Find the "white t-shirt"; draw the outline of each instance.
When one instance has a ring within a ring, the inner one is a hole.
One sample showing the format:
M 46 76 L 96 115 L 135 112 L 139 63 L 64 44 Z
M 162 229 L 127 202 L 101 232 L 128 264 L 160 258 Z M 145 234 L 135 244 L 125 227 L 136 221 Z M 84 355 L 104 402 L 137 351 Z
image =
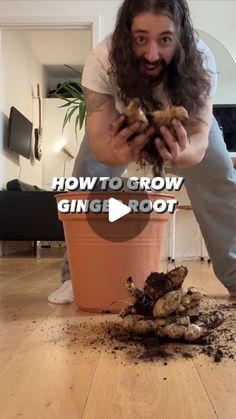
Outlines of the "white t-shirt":
M 111 95 L 115 100 L 115 105 L 118 112 L 122 113 L 125 105 L 118 97 L 118 87 L 113 76 L 108 74 L 110 67 L 109 55 L 111 47 L 112 34 L 110 34 L 92 51 L 89 54 L 86 61 L 83 72 L 82 83 L 83 86 L 93 91 Z M 210 72 L 211 80 L 211 89 L 210 96 L 214 96 L 216 91 L 217 83 L 217 76 L 215 59 L 212 53 L 203 41 L 199 40 L 197 44 L 198 49 L 203 53 L 204 57 L 203 64 L 205 69 Z M 161 83 L 158 87 L 155 93 L 161 101 L 165 108 L 169 103 L 168 99 L 163 91 L 163 86 Z

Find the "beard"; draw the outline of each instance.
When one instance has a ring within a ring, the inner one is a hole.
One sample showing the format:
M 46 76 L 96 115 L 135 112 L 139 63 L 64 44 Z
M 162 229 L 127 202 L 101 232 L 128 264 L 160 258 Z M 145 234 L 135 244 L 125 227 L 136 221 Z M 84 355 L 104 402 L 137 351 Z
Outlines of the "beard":
M 140 70 L 141 76 L 147 78 L 151 84 L 158 84 L 158 82 L 161 82 L 165 73 L 165 70 L 167 66 L 167 64 L 165 60 L 161 59 L 154 62 L 150 62 L 143 57 L 137 57 L 136 60 Z
M 168 69 L 169 65 L 163 60 L 159 60 L 153 63 L 148 62 L 144 57 L 137 57 L 134 53 L 132 58 L 127 65 L 130 69 L 126 71 L 129 75 L 129 79 L 126 83 L 124 94 L 122 92 L 120 96 L 121 98 L 123 94 L 123 98 L 124 102 L 128 105 L 132 99 L 136 97 L 140 99 L 143 109 L 148 113 L 158 109 L 162 109 L 162 104 L 158 100 L 153 98 L 153 90 L 162 82 L 168 77 Z M 148 64 L 159 69 L 160 70 L 157 75 L 149 75 L 145 73 L 145 65 L 149 65 Z

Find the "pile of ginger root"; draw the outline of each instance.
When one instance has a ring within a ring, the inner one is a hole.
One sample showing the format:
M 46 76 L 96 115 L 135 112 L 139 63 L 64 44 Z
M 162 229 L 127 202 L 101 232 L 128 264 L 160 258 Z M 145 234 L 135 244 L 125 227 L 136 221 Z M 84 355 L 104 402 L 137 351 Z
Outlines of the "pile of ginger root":
M 215 311 L 203 314 L 201 311 L 201 302 L 204 296 L 201 292 L 194 287 L 184 288 L 183 283 L 187 275 L 188 271 L 186 267 L 180 266 L 166 273 L 152 272 L 145 281 L 144 288 L 140 289 L 136 287 L 131 277 L 127 278 L 126 287 L 134 303 L 123 310 L 120 314 L 123 319 L 123 325 L 125 329 L 139 335 L 148 335 L 153 334 L 161 338 L 168 338 L 172 340 L 183 340 L 187 342 L 196 342 L 201 338 L 206 336 L 215 328 L 222 324 L 225 319 L 225 315 L 220 311 Z
M 174 138 L 176 134 L 173 127 L 171 122 L 174 118 L 180 121 L 184 124 L 188 123 L 189 117 L 188 112 L 184 107 L 180 106 L 168 106 L 162 110 L 157 110 L 149 114 L 145 114 L 144 110 L 142 109 L 140 101 L 138 98 L 134 98 L 123 111 L 125 118 L 125 125 L 128 126 L 135 122 L 139 122 L 139 127 L 136 132 L 138 134 L 142 133 L 151 125 L 155 130 L 153 135 L 141 154 L 141 160 L 136 163 L 141 163 L 144 167 L 146 163 L 150 164 L 153 168 L 153 172 L 154 176 L 159 175 L 159 174 L 163 176 L 163 163 L 161 158 L 154 144 L 153 140 L 158 137 L 162 138 L 160 130 L 160 126 L 166 126 L 169 130 Z M 131 135 L 131 142 L 133 137 Z

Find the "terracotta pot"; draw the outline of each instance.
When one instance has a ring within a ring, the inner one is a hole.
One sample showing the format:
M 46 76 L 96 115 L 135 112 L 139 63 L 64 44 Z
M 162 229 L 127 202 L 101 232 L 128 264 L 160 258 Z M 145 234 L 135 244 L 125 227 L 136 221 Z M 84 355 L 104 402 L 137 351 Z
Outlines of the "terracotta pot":
M 131 302 L 125 286 L 126 279 L 131 275 L 138 287 L 142 287 L 147 276 L 153 271 L 158 271 L 159 267 L 162 246 L 164 241 L 164 232 L 166 223 L 172 215 L 168 212 L 161 214 L 154 211 L 149 215 L 149 219 L 144 229 L 139 234 L 142 215 L 130 213 L 111 224 L 119 226 L 113 234 L 118 236 L 116 241 L 109 241 L 97 235 L 92 228 L 85 213 L 65 213 L 59 212 L 59 217 L 63 224 L 71 273 L 75 302 L 81 310 L 96 312 L 107 310 L 114 312 L 118 312 Z M 116 192 L 115 197 L 125 203 L 130 199 L 143 200 L 144 196 L 143 192 Z M 91 193 L 78 192 L 62 194 L 56 196 L 58 202 L 63 199 L 83 199 L 91 199 Z M 100 223 L 105 230 L 112 227 L 106 214 L 94 214 L 89 217 L 94 218 L 94 223 Z M 160 199 L 166 200 L 174 197 L 165 194 L 145 193 L 145 198 L 153 201 Z M 103 199 L 109 199 L 112 195 L 107 192 L 96 192 L 96 197 Z M 135 228 L 137 233 L 136 237 L 129 239 L 130 233 Z M 127 237 L 126 242 L 121 240 Z

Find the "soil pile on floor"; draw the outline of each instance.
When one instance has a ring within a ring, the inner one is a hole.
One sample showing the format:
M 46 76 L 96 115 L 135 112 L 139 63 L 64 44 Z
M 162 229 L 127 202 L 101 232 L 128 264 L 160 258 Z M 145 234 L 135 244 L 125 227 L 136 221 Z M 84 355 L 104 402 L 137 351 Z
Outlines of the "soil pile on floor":
M 142 336 L 136 334 L 123 328 L 123 319 L 116 315 L 104 314 L 102 318 L 99 316 L 86 317 L 79 320 L 67 320 L 64 324 L 59 323 L 59 328 L 50 331 L 50 339 L 55 344 L 60 345 L 62 349 L 70 349 L 74 354 L 81 353 L 82 356 L 88 348 L 91 351 L 104 351 L 116 359 L 118 358 L 125 362 L 127 361 L 135 363 L 155 361 L 161 361 L 166 364 L 176 357 L 192 358 L 196 358 L 199 354 L 203 354 L 208 357 L 211 362 L 220 362 L 229 359 L 235 360 L 235 350 L 236 346 L 235 342 L 236 330 L 236 303 L 226 303 L 213 297 L 205 296 L 202 303 L 204 312 L 210 312 L 219 309 L 225 313 L 226 318 L 223 324 L 217 328 L 212 330 L 208 335 L 196 342 L 176 341 L 173 342 L 166 338 L 161 338 L 153 334 Z M 55 337 L 52 339 L 52 332 Z
M 186 268 L 181 266 L 166 273 L 153 272 L 149 275 L 142 289 L 138 289 L 130 277 L 127 281 L 126 286 L 133 299 L 133 304 L 129 306 L 119 315 L 111 315 L 104 313 L 103 315 L 83 316 L 78 321 L 74 319 L 59 325 L 59 330 L 54 330 L 55 335 L 52 341 L 63 348 L 71 349 L 75 354 L 79 352 L 83 354 L 89 350 L 104 351 L 111 354 L 114 358 L 122 357 L 123 361 L 127 358 L 135 363 L 146 361 L 162 360 L 166 363 L 173 358 L 179 356 L 186 358 L 193 358 L 202 353 L 217 363 L 227 359 L 235 360 L 236 312 L 236 302 L 225 302 L 225 300 L 204 295 L 194 287 L 184 288 L 183 284 L 188 272 Z

